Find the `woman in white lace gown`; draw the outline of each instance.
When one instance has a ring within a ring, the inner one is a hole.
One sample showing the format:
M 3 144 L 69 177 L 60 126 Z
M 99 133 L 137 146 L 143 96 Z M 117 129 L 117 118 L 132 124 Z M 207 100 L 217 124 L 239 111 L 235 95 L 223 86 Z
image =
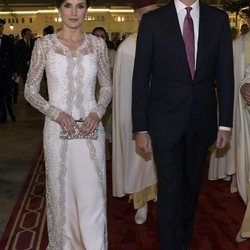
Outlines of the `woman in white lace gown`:
M 87 34 L 81 31 L 81 26 L 90 3 L 85 0 L 58 0 L 57 4 L 63 23 L 63 27 L 57 34 L 47 35 L 37 40 L 33 51 L 30 69 L 25 87 L 25 97 L 31 104 L 46 116 L 44 130 L 44 148 L 46 167 L 46 180 L 47 214 L 49 242 L 48 249 L 53 250 L 107 250 L 106 201 L 105 161 L 104 144 L 105 136 L 103 127 L 100 121 L 111 98 L 111 86 L 109 65 L 106 44 L 102 39 Z M 60 139 L 59 135 L 61 131 L 72 133 L 77 129 L 86 134 L 93 132 L 98 126 L 98 140 L 86 139 Z M 39 94 L 40 84 L 44 69 L 46 70 L 49 98 L 48 102 Z M 98 102 L 95 98 L 95 92 L 96 76 L 101 86 Z M 79 128 L 75 121 L 81 118 L 85 120 Z

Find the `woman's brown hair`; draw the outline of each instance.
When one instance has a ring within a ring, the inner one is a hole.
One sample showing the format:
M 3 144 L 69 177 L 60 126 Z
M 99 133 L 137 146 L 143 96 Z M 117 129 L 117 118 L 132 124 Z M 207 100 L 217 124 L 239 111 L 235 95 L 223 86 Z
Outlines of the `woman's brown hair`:
M 56 0 L 56 7 L 59 8 L 60 8 L 60 6 L 67 0 Z M 86 0 L 87 9 L 89 6 L 90 8 L 90 0 Z

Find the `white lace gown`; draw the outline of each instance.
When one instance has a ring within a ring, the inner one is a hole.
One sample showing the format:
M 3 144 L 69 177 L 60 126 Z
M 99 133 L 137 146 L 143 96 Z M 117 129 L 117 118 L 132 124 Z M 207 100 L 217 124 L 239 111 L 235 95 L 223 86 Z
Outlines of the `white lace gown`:
M 83 139 L 65 140 L 59 138 L 60 126 L 55 121 L 61 111 L 68 113 L 75 119 L 84 118 L 91 112 L 96 112 L 102 117 L 111 98 L 111 86 L 109 65 L 106 46 L 102 39 L 86 34 L 83 44 L 76 50 L 76 55 L 72 56 L 71 51 L 58 40 L 54 33 L 37 40 L 33 51 L 30 69 L 25 87 L 25 98 L 38 110 L 45 114 L 44 137 L 44 148 L 46 168 L 46 187 L 47 215 L 49 242 L 48 249 L 53 250 L 103 250 L 107 248 L 106 201 L 106 187 L 104 142 L 105 136 L 103 126 L 99 124 L 98 140 Z M 49 98 L 48 102 L 39 94 L 40 85 L 44 69 L 46 70 Z M 96 76 L 100 85 L 100 90 L 98 102 L 95 98 L 95 92 Z

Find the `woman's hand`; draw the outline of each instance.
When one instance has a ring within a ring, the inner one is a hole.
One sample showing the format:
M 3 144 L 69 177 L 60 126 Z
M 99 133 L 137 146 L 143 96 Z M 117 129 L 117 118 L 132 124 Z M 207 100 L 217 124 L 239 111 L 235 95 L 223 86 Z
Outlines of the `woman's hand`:
M 60 112 L 60 113 L 57 119 L 56 120 L 57 123 L 61 126 L 62 130 L 66 132 L 71 134 L 74 133 L 76 128 L 78 128 L 78 127 L 72 116 L 69 115 L 64 112 Z
M 81 131 L 85 134 L 89 134 L 93 132 L 96 128 L 100 121 L 100 117 L 96 114 L 98 113 L 90 113 L 84 120 L 84 121 L 81 127 L 80 126 Z
M 250 104 L 250 83 L 247 83 L 243 85 L 242 86 L 240 90 L 242 96 L 245 101 L 249 104 Z

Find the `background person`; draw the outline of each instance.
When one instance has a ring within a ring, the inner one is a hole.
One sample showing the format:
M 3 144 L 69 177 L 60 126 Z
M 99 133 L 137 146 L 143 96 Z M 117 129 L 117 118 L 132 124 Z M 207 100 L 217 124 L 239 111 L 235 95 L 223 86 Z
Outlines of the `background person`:
M 16 118 L 13 111 L 13 99 L 12 94 L 13 80 L 17 79 L 17 69 L 15 53 L 14 48 L 14 41 L 8 36 L 3 34 L 3 33 L 5 22 L 3 19 L 0 19 L 0 123 L 5 123 L 7 120 L 7 110 L 12 121 L 16 121 Z
M 241 35 L 243 35 L 249 32 L 249 26 L 246 22 L 245 24 L 242 24 L 240 29 Z
M 235 87 L 237 85 L 236 92 L 237 97 L 235 100 L 235 132 L 233 136 L 235 143 L 232 148 L 235 153 L 233 161 L 235 163 L 237 184 L 237 189 L 246 206 L 246 210 L 240 230 L 236 237 L 236 241 L 240 242 L 250 237 L 250 33 L 248 32 L 234 41 L 233 45 L 234 57 Z M 229 158 L 232 154 L 232 151 L 228 151 L 225 158 Z M 249 9 L 247 20 L 250 26 L 250 11 Z
M 140 225 L 146 221 L 148 210 L 148 201 L 156 199 L 157 191 L 156 185 L 157 181 L 156 175 L 156 171 L 152 155 L 145 154 L 143 151 L 136 147 L 135 141 L 132 135 L 132 115 L 131 111 L 132 103 L 132 79 L 136 45 L 137 33 L 134 33 L 123 41 L 118 48 L 114 67 L 113 88 L 113 140 L 112 167 L 113 189 L 113 195 L 117 197 L 121 197 L 128 194 L 133 203 L 134 207 L 137 211 L 135 217 L 135 222 Z M 157 8 L 156 1 L 154 0 L 133 0 L 133 8 L 138 22 L 144 14 Z
M 29 69 L 32 51 L 34 46 L 34 39 L 32 39 L 32 31 L 28 28 L 24 28 L 21 32 L 22 39 L 19 40 L 16 45 L 17 60 L 18 66 L 18 71 L 21 76 L 23 84 L 25 84 L 25 83 L 27 79 L 27 74 Z

